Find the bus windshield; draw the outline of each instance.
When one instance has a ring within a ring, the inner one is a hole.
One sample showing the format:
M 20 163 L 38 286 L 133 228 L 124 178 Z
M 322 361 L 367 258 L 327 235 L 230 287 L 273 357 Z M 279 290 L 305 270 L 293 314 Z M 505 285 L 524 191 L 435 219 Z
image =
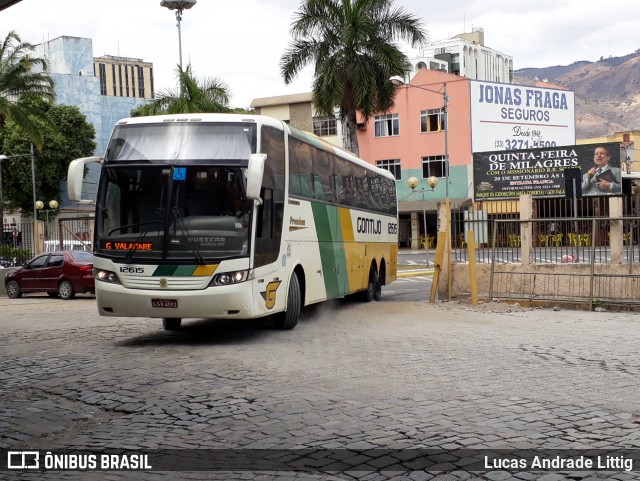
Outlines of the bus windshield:
M 197 165 L 174 166 L 153 164 L 137 165 L 111 163 L 103 167 L 97 200 L 96 223 L 98 244 L 95 248 L 96 253 L 128 261 L 133 258 L 136 262 L 166 260 L 207 263 L 226 258 L 248 256 L 250 219 L 252 203 L 245 198 L 245 168 L 237 166 Z
M 144 162 L 180 164 L 209 163 L 213 160 L 224 160 L 228 162 L 246 162 L 251 153 L 256 153 L 256 128 L 255 124 L 239 123 L 175 122 L 177 123 L 134 124 L 119 125 L 115 128 L 106 152 L 106 162 Z

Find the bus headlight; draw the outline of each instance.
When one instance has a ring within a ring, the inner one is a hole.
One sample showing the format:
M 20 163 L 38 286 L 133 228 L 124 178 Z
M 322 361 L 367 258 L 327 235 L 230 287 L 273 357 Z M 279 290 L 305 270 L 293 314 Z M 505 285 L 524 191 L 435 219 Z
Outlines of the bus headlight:
M 99 269 L 94 268 L 94 278 L 101 281 L 111 283 L 120 283 L 118 276 L 114 272 L 105 270 Z
M 239 271 L 222 273 L 221 273 L 214 276 L 209 286 L 221 286 L 235 284 L 249 280 L 252 276 L 252 271 L 246 270 Z

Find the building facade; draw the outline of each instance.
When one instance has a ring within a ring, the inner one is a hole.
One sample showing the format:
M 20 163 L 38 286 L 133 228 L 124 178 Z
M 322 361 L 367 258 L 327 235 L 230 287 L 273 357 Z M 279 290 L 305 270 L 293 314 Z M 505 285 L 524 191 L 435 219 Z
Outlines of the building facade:
M 132 96 L 133 92 L 130 88 L 129 95 L 110 95 L 107 87 L 107 94 L 102 94 L 101 77 L 94 75 L 94 64 L 100 64 L 99 60 L 107 57 L 94 60 L 92 42 L 89 38 L 62 36 L 36 46 L 33 55 L 47 59 L 49 76 L 54 80 L 57 100 L 58 104 L 77 106 L 96 130 L 96 148 L 93 155 L 104 155 L 109 136 L 116 122 L 122 118 L 128 117 L 133 109 L 147 102 L 154 96 L 153 87 L 153 68 L 151 63 L 141 62 L 145 70 L 145 85 L 144 96 Z M 137 81 L 140 77 L 135 76 L 131 78 Z M 129 63 L 123 62 L 123 66 Z
M 98 77 L 100 84 L 100 94 L 104 96 L 119 97 L 131 97 L 136 98 L 152 99 L 154 94 L 153 75 L 153 64 L 149 62 L 144 62 L 140 59 L 105 55 L 105 56 L 94 58 L 93 63 L 93 68 L 94 76 Z
M 534 147 L 524 142 L 544 142 L 550 145 L 570 145 L 575 143 L 575 134 L 573 92 L 566 90 L 479 81 L 438 70 L 421 69 L 409 83 L 397 89 L 395 104 L 389 112 L 375 116 L 361 126 L 358 133 L 360 157 L 373 164 L 391 171 L 397 178 L 400 242 L 417 248 L 420 236 L 429 237 L 438 231 L 437 206 L 448 198 L 455 212 L 472 203 L 474 190 L 473 179 L 473 153 L 480 152 Z M 439 180 L 434 189 L 427 183 L 431 176 Z M 412 176 L 419 180 L 413 189 L 408 182 Z
M 338 146 L 342 147 L 342 124 L 338 116 L 322 116 L 317 113 L 313 105 L 311 92 L 253 99 L 250 106 L 258 114 L 273 117 L 301 130 L 313 133 L 326 141 Z
M 412 79 L 421 69 L 440 70 L 472 79 L 506 83 L 511 83 L 513 79 L 513 57 L 485 46 L 484 41 L 484 30 L 479 27 L 474 27 L 471 32 L 457 35 L 449 39 L 436 41 L 429 43 L 420 56 L 410 59 L 410 68 L 407 72 L 407 80 Z

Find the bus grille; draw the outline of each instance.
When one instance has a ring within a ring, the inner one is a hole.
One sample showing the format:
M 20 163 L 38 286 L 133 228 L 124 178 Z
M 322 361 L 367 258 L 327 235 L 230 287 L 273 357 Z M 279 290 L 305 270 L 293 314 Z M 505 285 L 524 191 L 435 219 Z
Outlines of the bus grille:
M 179 290 L 202 289 L 207 287 L 210 281 L 210 277 L 159 277 L 155 276 L 151 277 L 147 276 L 121 276 L 121 280 L 124 287 L 133 289 L 164 290 Z

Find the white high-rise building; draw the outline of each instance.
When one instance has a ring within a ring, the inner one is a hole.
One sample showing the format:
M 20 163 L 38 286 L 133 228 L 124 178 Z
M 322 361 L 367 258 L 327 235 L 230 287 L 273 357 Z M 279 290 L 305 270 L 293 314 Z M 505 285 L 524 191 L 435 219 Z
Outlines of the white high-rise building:
M 507 83 L 513 83 L 513 57 L 485 46 L 484 41 L 484 29 L 475 26 L 470 33 L 465 33 L 457 35 L 447 40 L 441 40 L 429 43 L 423 51 L 421 56 L 410 59 L 411 65 L 407 72 L 408 81 L 421 69 L 440 70 L 477 80 Z

